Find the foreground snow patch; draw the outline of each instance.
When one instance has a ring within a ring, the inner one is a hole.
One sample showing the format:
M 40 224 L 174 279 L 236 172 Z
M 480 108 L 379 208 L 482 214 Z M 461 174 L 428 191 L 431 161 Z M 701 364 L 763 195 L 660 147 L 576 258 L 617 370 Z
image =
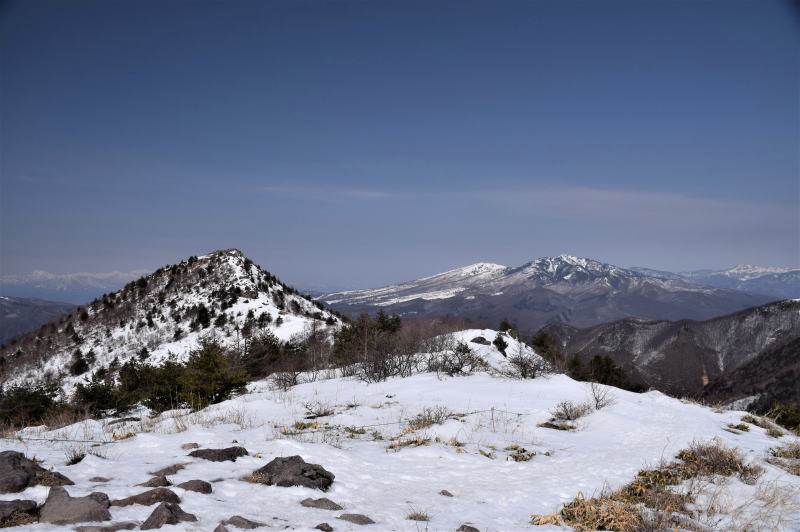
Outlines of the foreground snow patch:
M 175 485 L 194 478 L 212 482 L 214 493 L 207 495 L 172 488 L 181 498 L 182 509 L 199 517 L 198 523 L 182 523 L 169 530 L 211 530 L 221 521 L 235 515 L 297 530 L 312 530 L 317 523 L 328 522 L 337 530 L 453 530 L 467 521 L 483 531 L 546 530 L 558 527 L 531 527 L 530 515 L 553 513 L 581 492 L 588 496 L 629 483 L 640 469 L 670 460 L 693 441 L 717 438 L 765 467 L 764 480 L 775 483 L 787 494 L 798 492 L 799 479 L 763 461 L 768 449 L 780 443 L 757 427 L 735 434 L 724 429 L 741 421 L 742 412 L 720 412 L 667 397 L 657 391 L 640 395 L 612 388 L 613 404 L 575 421 L 576 431 L 559 431 L 536 426 L 551 417 L 549 411 L 562 400 L 588 401 L 588 385 L 559 374 L 527 381 L 507 379 L 482 373 L 460 378 L 441 378 L 429 373 L 368 384 L 347 377 L 303 384 L 285 392 L 273 391 L 265 381 L 252 384 L 250 393 L 195 413 L 173 412 L 152 420 L 111 425 L 93 420 L 57 431 L 25 430 L 24 436 L 105 440 L 131 433 L 130 438 L 85 449 L 96 452 L 74 466 L 65 466 L 65 454 L 78 443 L 35 441 L 7 442 L 4 448 L 22 451 L 71 478 L 77 484 L 66 489 L 76 497 L 103 490 L 113 501 L 145 490 L 134 485 L 150 479 L 148 472 L 181 462 L 187 466 L 170 478 Z M 299 487 L 286 488 L 246 483 L 239 479 L 278 456 L 297 455 L 336 474 L 334 484 L 324 495 L 345 508 L 338 512 L 300 506 L 301 499 L 324 496 L 321 492 Z M 232 462 L 215 463 L 189 457 L 180 445 L 195 441 L 202 448 L 245 447 L 251 454 Z M 114 521 L 145 521 L 153 507 L 111 507 Z M 451 413 L 442 423 L 411 430 L 408 421 L 431 411 Z M 368 514 L 377 524 L 364 527 L 336 519 L 342 513 Z M 0 495 L 2 499 L 28 498 L 43 502 L 48 488 L 36 487 L 19 494 Z M 756 487 L 737 486 L 731 496 L 745 500 Z M 430 515 L 428 523 L 406 520 L 413 510 Z M 530 454 L 528 461 L 514 461 L 514 445 Z M 106 485 L 88 482 L 95 475 L 112 478 Z M 334 411 L 331 415 L 307 420 L 309 412 Z M 39 523 L 32 530 L 58 529 Z M 466 341 L 479 334 L 465 330 Z M 453 497 L 438 494 L 447 489 Z

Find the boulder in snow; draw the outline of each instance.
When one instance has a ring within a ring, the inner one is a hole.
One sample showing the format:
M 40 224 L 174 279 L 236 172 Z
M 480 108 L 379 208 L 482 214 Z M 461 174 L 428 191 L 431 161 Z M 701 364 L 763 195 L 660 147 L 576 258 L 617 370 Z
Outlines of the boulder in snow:
M 107 494 L 95 492 L 83 497 L 71 497 L 63 487 L 54 487 L 50 489 L 47 499 L 40 510 L 40 521 L 59 525 L 95 521 L 107 521 L 111 519 L 111 515 L 108 509 L 110 505 Z
M 256 482 L 284 487 L 299 486 L 327 491 L 334 480 L 335 476 L 320 465 L 307 463 L 298 455 L 294 456 L 275 458 L 265 466 L 254 471 L 251 476 Z
M 315 508 L 329 510 L 339 510 L 343 509 L 343 507 L 331 500 L 327 498 L 311 499 L 313 498 L 306 498 L 299 503 L 303 506 Z
M 39 485 L 56 486 L 73 485 L 74 483 L 66 477 L 58 473 L 46 470 L 34 462 L 28 459 L 21 453 L 13 451 L 2 451 L 0 455 L 0 493 L 14 493 L 22 491 L 28 487 Z
M 179 497 L 172 491 L 166 488 L 160 487 L 132 496 L 123 499 L 112 501 L 111 506 L 122 507 L 137 504 L 148 506 L 158 503 L 164 503 L 164 502 L 176 504 L 180 502 Z
M 197 516 L 184 512 L 177 503 L 162 502 L 151 514 L 141 526 L 141 530 L 157 529 L 167 524 L 173 525 L 183 521 L 197 522 Z
M 355 524 L 362 525 L 374 524 L 376 522 L 364 514 L 360 514 L 350 513 L 346 513 L 339 516 L 338 519 L 350 522 Z
M 220 526 L 228 525 L 236 527 L 242 529 L 253 529 L 268 526 L 264 523 L 263 523 L 247 519 L 241 516 L 235 515 L 227 520 L 220 523 Z
M 216 462 L 229 461 L 234 461 L 239 457 L 248 455 L 248 452 L 244 447 L 235 447 L 237 446 L 224 449 L 200 449 L 190 452 L 189 456 L 200 458 L 207 460 Z
M 171 482 L 164 476 L 156 476 L 143 483 L 136 485 L 143 487 L 149 487 L 153 488 L 158 487 L 163 487 L 170 486 Z
M 207 482 L 200 480 L 194 479 L 196 480 L 190 480 L 177 485 L 176 487 L 181 488 L 188 491 L 192 491 L 205 494 L 209 494 L 212 493 L 212 486 Z

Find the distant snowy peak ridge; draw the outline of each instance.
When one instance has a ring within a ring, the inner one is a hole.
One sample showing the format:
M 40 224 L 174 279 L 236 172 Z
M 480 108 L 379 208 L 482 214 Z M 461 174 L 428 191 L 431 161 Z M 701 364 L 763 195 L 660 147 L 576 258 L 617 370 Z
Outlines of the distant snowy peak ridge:
M 311 329 L 333 331 L 342 321 L 321 303 L 299 293 L 254 263 L 239 250 L 228 249 L 186 259 L 176 264 L 165 266 L 85 305 L 0 349 L 0 357 L 5 360 L 0 378 L 0 384 L 47 380 L 60 383 L 68 391 L 93 372 L 124 363 L 135 356 L 153 363 L 168 358 L 185 359 L 204 337 L 213 337 L 230 347 L 239 346 L 250 336 L 270 332 L 283 341 L 301 337 Z
M 749 265 L 739 265 L 725 270 L 702 270 L 683 272 L 680 274 L 686 277 L 703 277 L 713 275 L 718 275 L 741 280 L 748 280 L 771 274 L 780 274 L 800 271 L 800 269 L 783 267 L 768 267 Z
M 350 315 L 380 310 L 406 317 L 434 317 L 451 316 L 468 319 L 477 324 L 494 325 L 505 317 L 517 324 L 524 333 L 532 333 L 547 323 L 566 323 L 580 328 L 629 317 L 648 319 L 706 319 L 768 302 L 775 298 L 710 286 L 685 278 L 666 275 L 650 270 L 624 268 L 592 259 L 563 254 L 556 256 L 538 258 L 520 266 L 510 267 L 489 263 L 479 263 L 414 280 L 381 288 L 330 293 L 318 298 L 337 310 Z
M 561 284 L 576 284 L 613 279 L 645 279 L 644 274 L 586 258 L 564 255 L 539 258 L 518 267 L 509 267 L 492 263 L 478 263 L 400 284 L 374 289 L 346 291 L 324 295 L 320 298 L 328 304 L 346 304 L 363 303 L 386 306 L 415 299 L 427 300 L 446 299 L 459 295 L 496 294 L 517 286 L 547 286 Z

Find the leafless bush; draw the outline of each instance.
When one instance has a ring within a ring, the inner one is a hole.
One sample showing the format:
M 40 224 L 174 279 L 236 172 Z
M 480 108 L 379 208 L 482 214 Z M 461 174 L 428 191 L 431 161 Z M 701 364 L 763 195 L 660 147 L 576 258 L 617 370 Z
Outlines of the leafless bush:
M 438 374 L 443 373 L 449 376 L 461 376 L 468 375 L 487 368 L 485 361 L 473 352 L 465 342 L 450 343 L 441 351 L 431 357 L 428 364 L 428 371 L 434 371 Z
M 66 465 L 74 465 L 80 462 L 84 459 L 87 454 L 87 450 L 85 446 L 69 446 L 64 449 L 66 461 Z
M 599 410 L 607 406 L 614 404 L 615 398 L 611 392 L 610 387 L 594 382 L 589 383 L 589 389 L 592 401 L 596 410 Z
M 334 407 L 329 403 L 322 401 L 314 401 L 312 402 L 308 402 L 303 405 L 306 411 L 305 419 L 312 419 L 329 416 L 335 413 Z
M 588 403 L 579 403 L 564 400 L 558 403 L 554 409 L 550 411 L 553 420 L 560 421 L 574 421 L 586 415 L 592 411 L 592 404 Z

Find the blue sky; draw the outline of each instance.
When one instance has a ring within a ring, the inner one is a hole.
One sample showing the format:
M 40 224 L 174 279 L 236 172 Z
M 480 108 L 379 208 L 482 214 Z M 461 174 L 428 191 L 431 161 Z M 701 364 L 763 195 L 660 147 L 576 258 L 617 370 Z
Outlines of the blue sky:
M 37 268 L 57 273 L 153 268 L 214 249 L 237 247 L 282 279 L 305 286 L 364 287 L 413 278 L 481 260 L 516 265 L 540 256 L 569 253 L 614 263 L 672 270 L 725 267 L 740 263 L 800 266 L 800 187 L 798 180 L 798 20 L 789 3 L 762 1 L 505 2 L 281 1 L 38 1 L 4 2 L 0 8 L 2 156 L 1 273 L 20 274 Z

